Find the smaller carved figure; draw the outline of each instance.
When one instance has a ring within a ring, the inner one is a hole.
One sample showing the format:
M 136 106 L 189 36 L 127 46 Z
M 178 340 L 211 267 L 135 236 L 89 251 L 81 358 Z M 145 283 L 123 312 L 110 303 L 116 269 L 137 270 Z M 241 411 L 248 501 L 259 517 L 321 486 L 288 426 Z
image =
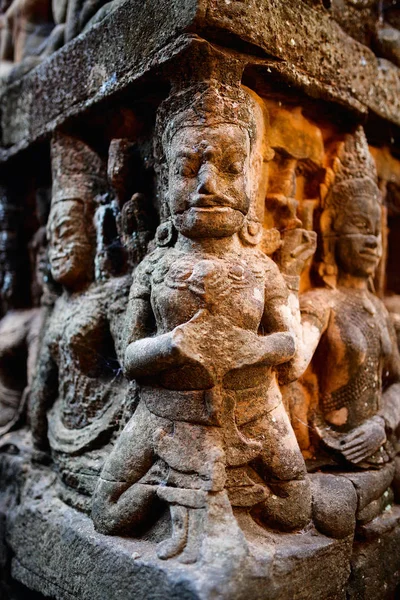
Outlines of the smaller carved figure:
M 317 490 L 314 499 L 317 523 L 326 533 L 339 536 L 348 534 L 354 526 L 354 515 L 357 507 L 357 520 L 362 523 L 376 516 L 390 499 L 390 494 L 386 493 L 391 484 L 394 474 L 393 436 L 400 421 L 400 360 L 393 328 L 383 303 L 371 291 L 371 281 L 381 256 L 381 198 L 377 183 L 376 171 L 363 130 L 359 127 L 355 134 L 347 136 L 334 166 L 335 179 L 325 199 L 321 220 L 324 260 L 320 271 L 327 287 L 312 290 L 301 297 L 303 325 L 307 340 L 299 372 L 311 361 L 310 378 L 316 377 L 318 384 L 318 404 L 310 409 L 309 416 L 313 434 L 311 441 L 314 445 L 314 459 L 309 465 L 329 471 L 336 468 L 336 480 L 329 480 L 322 474 L 313 476 Z M 341 494 L 348 513 L 347 518 L 341 513 L 340 520 L 333 514 L 337 507 L 333 501 L 330 514 L 327 502 L 319 504 L 318 495 L 333 491 Z
M 21 286 L 18 286 L 18 272 L 13 276 L 8 270 L 7 260 L 2 260 L 3 276 L 3 282 L 1 298 L 4 315 L 0 322 L 0 436 L 11 430 L 15 425 L 21 421 L 26 409 L 37 360 L 39 345 L 39 336 L 45 314 L 45 310 L 41 302 L 43 290 L 45 286 L 44 280 L 47 268 L 47 262 L 45 226 L 41 226 L 30 243 L 31 273 L 32 277 L 31 294 L 33 308 L 29 308 L 29 295 L 21 293 Z M 5 232 L 12 237 L 13 242 L 5 245 L 5 259 L 8 253 L 21 253 L 21 249 L 14 244 L 19 240 L 18 230 Z M 18 219 L 14 213 L 10 223 L 7 213 L 17 211 L 3 202 L 2 207 L 3 224 L 16 227 Z M 7 240 L 7 236 L 3 236 L 3 243 Z M 47 294 L 46 302 L 50 301 Z M 22 270 L 19 276 L 23 274 Z
M 114 217 L 113 207 L 103 162 L 94 150 L 79 140 L 59 134 L 55 136 L 52 146 L 53 189 L 51 209 L 47 227 L 49 243 L 49 257 L 53 279 L 64 288 L 47 323 L 31 397 L 32 430 L 35 447 L 43 452 L 50 448 L 57 464 L 61 482 L 60 491 L 66 500 L 84 509 L 104 458 L 103 446 L 109 441 L 124 399 L 125 389 L 119 361 L 122 340 L 121 323 L 129 288 L 130 278 L 114 277 L 113 263 L 106 249 L 115 250 L 113 230 L 108 221 Z M 75 491 L 82 492 L 82 499 Z
M 299 203 L 296 198 L 298 190 L 298 175 L 307 169 L 314 172 L 321 168 L 324 154 L 324 150 L 321 130 L 304 117 L 301 107 L 282 106 L 282 102 L 271 101 L 267 104 L 270 115 L 270 144 L 275 152 L 275 156 L 269 164 L 268 190 L 266 200 L 267 213 L 273 217 L 273 224 L 280 232 L 284 232 L 301 227 L 302 223 L 299 217 Z
M 0 76 L 4 82 L 10 82 L 20 77 L 42 62 L 47 57 L 104 17 L 120 3 L 118 0 L 109 1 L 105 0 L 11 0 L 2 4 L 0 15 Z
M 304 463 L 280 395 L 275 369 L 294 355 L 287 287 L 274 262 L 255 248 L 261 224 L 247 219 L 254 213 L 256 166 L 262 164 L 262 156 L 258 155 L 256 104 L 246 92 L 226 86 L 205 87 L 198 91 L 189 90 L 170 98 L 159 111 L 157 130 L 161 143 L 157 150 L 161 166 L 160 180 L 164 186 L 163 220 L 156 235 L 158 248 L 144 259 L 136 271 L 128 305 L 126 327 L 127 348 L 123 365 L 127 378 L 139 381 L 141 398 L 137 410 L 125 428 L 104 467 L 93 499 L 93 520 L 98 531 L 110 534 L 137 533 L 159 514 L 160 500 L 170 506 L 173 533 L 158 549 L 161 559 L 179 555 L 182 562 L 193 562 L 206 556 L 217 534 L 232 551 L 246 553 L 246 543 L 231 510 L 233 506 L 262 523 L 285 530 L 302 528 L 310 519 L 310 498 Z
M 43 45 L 49 36 L 54 26 L 51 7 L 51 0 L 13 0 L 1 18 L 0 41 L 0 53 L 1 67 L 0 74 L 4 77 L 9 75 L 17 63 L 24 63 L 16 72 L 19 76 L 41 62 L 40 55 L 43 49 Z

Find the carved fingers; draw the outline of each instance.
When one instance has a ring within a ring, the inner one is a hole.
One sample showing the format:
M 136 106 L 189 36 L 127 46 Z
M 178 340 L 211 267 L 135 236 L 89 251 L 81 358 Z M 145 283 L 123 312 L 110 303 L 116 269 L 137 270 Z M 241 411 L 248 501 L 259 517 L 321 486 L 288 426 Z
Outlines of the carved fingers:
M 350 462 L 357 464 L 367 459 L 378 450 L 386 441 L 386 434 L 383 419 L 376 417 L 367 421 L 353 430 L 342 439 L 340 445 L 341 452 L 346 459 Z

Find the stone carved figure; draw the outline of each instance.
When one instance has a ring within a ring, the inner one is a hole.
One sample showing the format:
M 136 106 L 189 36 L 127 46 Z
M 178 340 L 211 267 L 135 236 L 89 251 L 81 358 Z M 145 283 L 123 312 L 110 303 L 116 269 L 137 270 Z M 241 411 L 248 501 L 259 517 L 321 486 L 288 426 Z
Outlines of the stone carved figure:
M 354 514 L 360 523 L 367 522 L 377 515 L 390 500 L 388 489 L 394 477 L 393 437 L 400 422 L 400 360 L 393 328 L 383 303 L 371 292 L 371 281 L 381 256 L 381 196 L 377 184 L 376 169 L 362 128 L 358 128 L 354 135 L 347 135 L 334 165 L 334 181 L 325 198 L 321 221 L 323 260 L 320 271 L 327 287 L 311 290 L 301 297 L 303 326 L 307 342 L 299 373 L 311 361 L 310 377 L 316 376 L 318 383 L 318 405 L 310 408 L 311 444 L 315 444 L 311 467 L 337 473 L 334 477 L 321 473 L 313 475 L 315 518 L 322 532 L 339 537 L 349 534 L 354 527 Z M 340 501 L 326 502 L 326 495 L 332 499 L 340 493 Z
M 0 72 L 3 77 L 7 77 L 15 67 L 15 65 L 21 63 L 21 67 L 16 70 L 19 76 L 41 62 L 40 56 L 44 44 L 49 37 L 54 26 L 52 14 L 51 0 L 13 0 L 1 16 L 0 33 L 0 57 L 1 63 Z
M 0 210 L 2 222 L 0 262 L 1 268 L 1 305 L 3 316 L 0 322 L 0 436 L 10 431 L 23 417 L 29 395 L 38 353 L 39 334 L 43 319 L 43 311 L 39 308 L 43 286 L 44 265 L 43 260 L 46 244 L 43 228 L 39 228 L 30 245 L 32 274 L 35 282 L 32 291 L 33 308 L 30 308 L 29 293 L 20 280 L 26 275 L 20 261 L 24 255 L 21 249 L 21 211 L 10 204 L 6 187 L 1 193 Z
M 128 294 L 130 277 L 111 277 L 109 261 L 97 230 L 103 231 L 105 220 L 113 213 L 104 162 L 89 146 L 74 138 L 60 134 L 55 136 L 52 145 L 53 190 L 51 208 L 47 228 L 49 243 L 49 258 L 53 279 L 62 286 L 63 292 L 57 300 L 47 325 L 32 391 L 32 430 L 35 447 L 42 452 L 50 449 L 58 468 L 61 480 L 60 490 L 64 499 L 84 509 L 103 460 L 102 448 L 109 440 L 124 398 L 125 386 L 120 367 L 121 353 L 121 320 Z M 81 498 L 75 491 L 81 492 Z
M 136 412 L 126 426 L 103 469 L 93 500 L 93 518 L 96 529 L 107 534 L 136 534 L 157 516 L 160 500 L 170 506 L 173 536 L 160 544 L 157 555 L 165 559 L 178 554 L 182 562 L 192 562 L 206 556 L 213 533 L 234 553 L 247 546 L 230 508 L 253 516 L 257 521 L 286 530 L 304 527 L 310 517 L 310 496 L 304 463 L 282 401 L 276 377 L 277 366 L 290 360 L 296 351 L 291 331 L 287 287 L 274 262 L 255 247 L 258 237 L 257 223 L 248 220 L 254 200 L 254 179 L 262 161 L 257 144 L 257 105 L 244 90 L 219 85 L 181 92 L 167 100 L 159 111 L 157 129 L 160 141 L 158 149 L 165 200 L 161 224 L 156 234 L 157 247 L 137 268 L 130 294 L 126 324 L 125 375 L 139 381 L 141 398 Z
M 275 152 L 274 158 L 270 163 L 267 195 L 266 200 L 267 216 L 273 219 L 272 224 L 282 233 L 302 226 L 308 226 L 312 230 L 312 218 L 305 218 L 304 207 L 299 207 L 299 202 L 296 198 L 299 172 L 309 171 L 314 172 L 321 168 L 324 154 L 324 146 L 320 129 L 304 117 L 301 107 L 282 106 L 282 102 L 270 101 L 268 105 L 271 126 L 270 137 L 270 143 Z M 299 212 L 304 222 L 298 218 Z M 304 191 L 308 191 L 307 186 Z

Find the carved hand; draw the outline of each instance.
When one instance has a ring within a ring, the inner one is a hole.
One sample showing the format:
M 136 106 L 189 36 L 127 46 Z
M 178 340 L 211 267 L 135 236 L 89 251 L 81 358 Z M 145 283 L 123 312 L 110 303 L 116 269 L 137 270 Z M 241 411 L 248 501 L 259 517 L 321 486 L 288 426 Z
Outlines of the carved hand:
M 302 229 L 294 229 L 288 231 L 283 234 L 283 243 L 278 255 L 278 263 L 284 275 L 299 276 L 304 268 L 307 261 L 314 253 L 316 249 L 317 239 L 317 235 L 314 231 L 310 231 Z
M 350 462 L 357 464 L 368 458 L 378 450 L 386 441 L 386 437 L 384 421 L 381 417 L 375 416 L 354 429 L 341 440 L 340 445 L 340 449 L 344 457 Z
M 238 369 L 257 365 L 274 366 L 290 360 L 293 356 L 295 351 L 294 339 L 290 332 L 278 332 L 266 336 L 262 336 L 234 325 L 226 317 L 211 315 L 206 310 L 202 310 L 186 324 L 176 327 L 171 334 L 173 354 L 176 364 L 201 364 L 208 370 L 221 376 L 233 369 Z

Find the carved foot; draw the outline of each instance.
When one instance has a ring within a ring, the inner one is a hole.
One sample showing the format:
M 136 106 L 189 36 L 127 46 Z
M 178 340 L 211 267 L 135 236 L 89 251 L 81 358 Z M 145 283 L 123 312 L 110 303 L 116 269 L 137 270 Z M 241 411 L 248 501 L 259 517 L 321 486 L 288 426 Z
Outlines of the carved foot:
M 316 527 L 323 534 L 337 539 L 341 539 L 354 534 L 356 522 L 356 513 L 358 501 L 357 494 L 353 485 L 350 481 L 343 477 L 322 473 L 316 473 L 309 476 L 312 491 L 313 501 L 313 520 Z
M 173 557 L 179 555 L 179 561 L 185 564 L 195 563 L 199 557 L 199 551 L 201 545 L 205 514 L 204 509 L 193 509 L 177 505 L 171 505 L 170 508 L 172 524 L 172 534 L 171 538 L 162 542 L 158 545 L 157 552 L 158 557 L 165 560 Z
M 171 538 L 160 543 L 157 548 L 157 554 L 159 558 L 165 560 L 173 557 L 181 553 L 185 548 L 188 536 L 188 523 L 189 521 L 188 508 L 183 506 L 175 505 L 170 505 L 170 509 L 172 524 L 172 534 Z

